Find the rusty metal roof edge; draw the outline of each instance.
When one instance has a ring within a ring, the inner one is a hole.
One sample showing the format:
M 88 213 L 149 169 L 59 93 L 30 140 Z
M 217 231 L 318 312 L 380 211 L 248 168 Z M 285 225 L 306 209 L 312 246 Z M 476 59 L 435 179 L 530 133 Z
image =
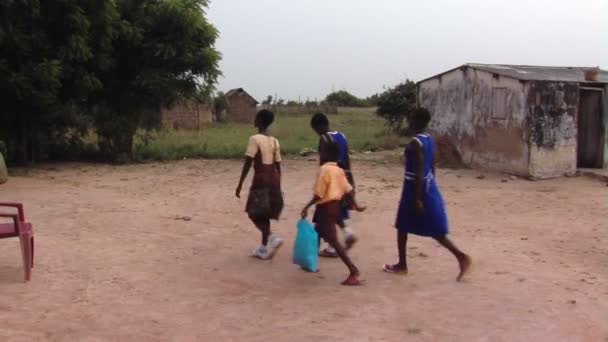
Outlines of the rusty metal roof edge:
M 467 66 L 469 64 L 464 64 L 459 66 L 440 73 L 439 73 L 416 82 L 416 85 L 418 85 L 423 82 L 439 77 L 445 74 L 449 73 Z
M 553 66 L 514 65 L 504 64 L 493 64 L 471 63 L 467 63 L 438 74 L 425 78 L 415 83 L 418 85 L 422 83 L 462 68 L 471 68 L 523 81 L 548 81 L 563 82 L 586 83 L 600 83 L 604 84 L 608 83 L 608 71 L 602 69 L 598 67 L 575 67 Z M 553 69 L 562 71 L 567 70 L 577 70 L 583 72 L 597 70 L 600 74 L 604 76 L 603 79 L 593 81 L 583 80 L 585 79 L 575 80 L 556 77 L 552 79 L 548 77 L 536 77 L 534 76 L 524 77 L 520 75 L 516 75 L 499 69 L 501 68 L 509 68 L 515 70 L 518 68 L 523 69 L 545 69 L 549 70 Z

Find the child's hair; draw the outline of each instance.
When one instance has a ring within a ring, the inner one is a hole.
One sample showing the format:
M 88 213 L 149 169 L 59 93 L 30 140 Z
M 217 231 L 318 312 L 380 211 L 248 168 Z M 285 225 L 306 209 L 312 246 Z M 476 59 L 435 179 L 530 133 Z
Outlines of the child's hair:
M 256 122 L 259 124 L 260 128 L 266 128 L 272 124 L 274 120 L 274 113 L 271 111 L 266 109 L 262 109 L 257 113 L 256 118 Z
M 328 142 L 328 143 L 324 145 L 323 151 L 323 155 L 320 157 L 324 160 L 322 160 L 323 163 L 328 162 L 336 162 L 339 160 L 339 156 L 340 148 L 337 142 Z
M 329 127 L 329 121 L 326 115 L 322 113 L 315 113 L 311 119 L 311 120 L 310 124 L 312 128 L 325 128 Z
M 429 111 L 425 108 L 421 107 L 417 107 L 410 113 L 409 118 L 410 127 L 415 130 L 425 130 L 428 125 L 431 119 L 431 115 Z

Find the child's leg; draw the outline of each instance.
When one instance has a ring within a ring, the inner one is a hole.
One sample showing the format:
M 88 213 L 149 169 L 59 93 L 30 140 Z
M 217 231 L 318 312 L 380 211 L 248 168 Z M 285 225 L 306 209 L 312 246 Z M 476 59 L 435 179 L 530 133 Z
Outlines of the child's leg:
M 393 265 L 385 264 L 384 266 L 384 270 L 391 273 L 398 273 L 407 274 L 408 269 L 407 268 L 406 254 L 408 233 L 397 230 L 397 235 L 398 255 L 399 259 L 398 263 Z
M 261 231 L 262 235 L 262 237 L 261 242 L 264 247 L 268 244 L 268 239 L 271 234 L 270 223 L 270 219 L 266 218 L 258 218 L 250 217 L 250 218 L 256 227 Z
M 327 225 L 320 230 L 324 233 L 324 238 L 328 243 L 336 252 L 340 258 L 348 268 L 350 273 L 348 278 L 341 283 L 344 285 L 358 285 L 361 283 L 358 279 L 359 271 L 352 261 L 348 256 L 346 252 L 340 243 L 339 243 L 337 238 L 335 224 L 333 225 Z
M 434 237 L 434 239 L 447 249 L 457 258 L 460 268 L 460 272 L 457 278 L 459 282 L 464 276 L 470 269 L 472 262 L 471 258 L 456 247 L 452 241 L 446 236 L 442 236 L 440 237 Z
M 399 262 L 398 264 L 401 269 L 407 270 L 407 262 L 406 257 L 407 245 L 408 233 L 406 232 L 402 232 L 398 231 L 397 233 L 398 253 L 399 258 Z
M 353 275 L 359 275 L 359 271 L 348 256 L 342 246 L 338 241 L 335 227 L 328 227 L 326 231 L 326 236 L 325 238 L 329 245 L 336 250 L 336 252 L 338 255 L 348 268 L 352 276 Z

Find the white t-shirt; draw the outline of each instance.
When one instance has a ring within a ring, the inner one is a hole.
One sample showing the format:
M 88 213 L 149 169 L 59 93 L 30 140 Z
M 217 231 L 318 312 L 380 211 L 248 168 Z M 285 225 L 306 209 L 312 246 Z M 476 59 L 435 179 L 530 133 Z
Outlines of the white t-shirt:
M 268 136 L 261 134 L 257 134 L 250 137 L 245 155 L 254 159 L 259 150 L 261 153 L 261 157 L 262 163 L 268 165 L 274 162 L 281 162 L 280 145 L 278 140 L 274 137 Z

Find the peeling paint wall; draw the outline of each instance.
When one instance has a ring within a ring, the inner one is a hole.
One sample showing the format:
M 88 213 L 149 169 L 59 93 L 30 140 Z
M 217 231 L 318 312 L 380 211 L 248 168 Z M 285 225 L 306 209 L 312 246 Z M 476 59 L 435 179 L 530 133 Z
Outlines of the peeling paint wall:
M 529 83 L 526 90 L 527 96 L 527 124 L 530 134 L 529 138 L 531 154 L 530 159 L 530 176 L 541 178 L 561 176 L 565 174 L 573 174 L 577 168 L 576 152 L 577 144 L 577 124 L 576 119 L 577 115 L 579 86 L 575 83 L 533 81 Z
M 604 88 L 604 95 L 602 100 L 603 108 L 603 116 L 604 140 L 604 169 L 608 169 L 608 86 L 607 84 Z
M 433 115 L 430 129 L 438 139 L 446 139 L 458 149 L 464 163 L 470 166 L 503 171 L 524 175 L 529 174 L 529 149 L 526 125 L 526 106 L 525 85 L 517 80 L 506 77 L 498 77 L 491 73 L 470 68 L 461 68 L 432 79 L 420 83 L 418 91 L 419 103 L 430 110 Z M 502 107 L 503 115 L 497 116 L 493 94 L 498 90 L 502 92 L 504 100 Z

